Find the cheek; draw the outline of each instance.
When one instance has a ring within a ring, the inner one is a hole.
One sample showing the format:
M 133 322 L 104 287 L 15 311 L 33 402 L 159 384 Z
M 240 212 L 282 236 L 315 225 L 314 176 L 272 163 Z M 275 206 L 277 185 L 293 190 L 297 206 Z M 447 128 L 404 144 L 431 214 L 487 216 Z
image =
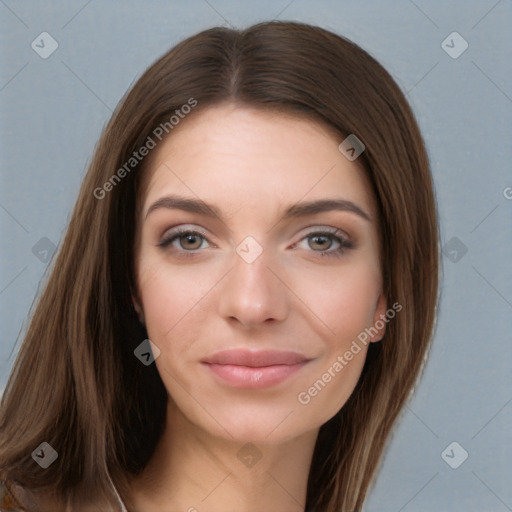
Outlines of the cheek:
M 380 290 L 380 274 L 372 265 L 362 262 L 356 265 L 352 264 L 327 271 L 321 271 L 314 274 L 297 275 L 295 281 L 298 296 L 307 298 L 305 302 L 313 313 L 327 327 L 335 342 L 331 341 L 330 344 L 350 343 L 361 331 L 372 324 L 377 300 Z
M 361 342 L 359 337 L 373 322 L 373 316 L 379 291 L 380 274 L 372 271 L 370 266 L 364 265 L 358 266 L 352 265 L 345 270 L 339 268 L 331 274 L 302 280 L 300 284 L 303 291 L 309 289 L 308 304 L 314 313 L 329 330 L 323 329 L 322 336 L 325 348 L 325 353 L 312 368 L 298 398 L 301 405 L 305 406 L 303 414 L 313 420 L 325 422 L 337 413 L 346 402 L 356 386 L 366 359 L 368 344 Z
M 163 351 L 169 346 L 169 341 L 173 338 L 173 346 L 176 346 L 176 333 L 184 331 L 193 335 L 193 331 L 201 324 L 196 320 L 203 310 L 204 306 L 203 302 L 216 283 L 215 272 L 203 270 L 202 266 L 187 265 L 179 266 L 172 266 L 161 261 L 152 261 L 141 265 L 139 284 L 140 296 L 144 311 L 144 319 L 149 338 Z M 177 338 L 182 339 L 182 335 Z

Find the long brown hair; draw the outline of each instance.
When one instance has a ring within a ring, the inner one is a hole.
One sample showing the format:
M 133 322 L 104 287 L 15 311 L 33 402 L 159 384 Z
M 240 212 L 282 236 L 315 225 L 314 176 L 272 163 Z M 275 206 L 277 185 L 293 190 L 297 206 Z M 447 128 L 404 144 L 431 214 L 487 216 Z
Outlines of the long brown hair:
M 402 92 L 382 66 L 354 43 L 320 28 L 298 23 L 268 21 L 241 31 L 218 27 L 201 32 L 177 45 L 148 69 L 120 103 L 98 143 L 64 239 L 33 314 L 1 402 L 0 415 L 0 475 L 32 489 L 53 489 L 62 503 L 81 504 L 94 495 L 113 501 L 110 476 L 122 495 L 128 495 L 128 479 L 145 467 L 165 426 L 166 392 L 154 364 L 145 368 L 132 353 L 147 335 L 130 306 L 130 291 L 134 284 L 133 257 L 136 207 L 145 161 L 138 163 L 103 193 L 97 193 L 147 140 L 158 126 L 194 98 L 196 111 L 227 101 L 315 118 L 337 130 L 341 139 L 354 133 L 366 146 L 358 160 L 369 178 L 379 211 L 383 282 L 388 304 L 399 303 L 403 310 L 388 324 L 384 340 L 370 345 L 364 369 L 355 391 L 339 413 L 320 429 L 309 476 L 306 510 L 324 512 L 360 510 L 392 427 L 421 370 L 434 326 L 438 273 L 438 241 L 436 208 L 427 154 L 416 121 Z M 31 459 L 31 452 L 42 442 L 48 442 L 58 453 L 58 460 L 44 471 Z

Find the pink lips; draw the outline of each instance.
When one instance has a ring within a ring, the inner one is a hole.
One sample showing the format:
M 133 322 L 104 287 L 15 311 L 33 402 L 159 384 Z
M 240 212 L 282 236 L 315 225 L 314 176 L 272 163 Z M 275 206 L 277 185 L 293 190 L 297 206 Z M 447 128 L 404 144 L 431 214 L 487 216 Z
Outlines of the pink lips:
M 213 373 L 232 386 L 237 388 L 258 389 L 278 384 L 303 367 L 310 360 L 296 352 L 274 351 L 251 351 L 246 349 L 223 350 L 202 361 Z

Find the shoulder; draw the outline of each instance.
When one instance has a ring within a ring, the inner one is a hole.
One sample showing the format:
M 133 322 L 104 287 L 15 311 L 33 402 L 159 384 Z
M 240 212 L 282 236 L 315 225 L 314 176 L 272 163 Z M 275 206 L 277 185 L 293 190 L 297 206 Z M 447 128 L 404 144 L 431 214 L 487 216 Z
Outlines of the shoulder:
M 30 491 L 22 486 L 11 480 L 0 480 L 0 512 L 45 512 L 50 510 L 57 511 L 60 507 L 55 507 L 56 501 L 42 494 L 37 494 Z
M 53 492 L 49 491 L 46 492 L 30 490 L 22 486 L 11 480 L 0 480 L 0 512 L 61 512 L 65 510 L 69 510 Z M 101 510 L 108 510 L 126 512 L 127 509 L 116 491 L 118 503 L 112 508 L 111 504 L 105 505 Z M 81 512 L 96 512 L 99 510 L 96 502 L 79 507 Z
M 0 512 L 61 512 L 65 510 L 69 510 L 55 494 L 49 491 L 45 492 L 30 490 L 22 486 L 11 480 L 0 480 Z M 100 510 L 108 510 L 126 512 L 127 509 L 116 491 L 117 501 L 117 505 L 112 508 L 110 503 Z M 96 502 L 85 505 L 79 509 L 82 512 L 96 512 L 99 510 Z
M 25 493 L 21 487 L 12 482 L 0 480 L 0 512 L 15 512 L 13 511 L 21 512 L 28 512 L 27 504 L 23 503 L 23 494 Z

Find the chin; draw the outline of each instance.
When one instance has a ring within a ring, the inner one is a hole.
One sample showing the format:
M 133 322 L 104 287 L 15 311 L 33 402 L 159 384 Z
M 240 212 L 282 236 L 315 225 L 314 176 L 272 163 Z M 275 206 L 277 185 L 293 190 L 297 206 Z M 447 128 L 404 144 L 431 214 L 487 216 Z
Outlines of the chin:
M 242 444 L 247 443 L 252 443 L 256 445 L 273 445 L 286 442 L 319 428 L 325 422 L 337 412 L 333 410 L 331 415 L 325 411 L 316 411 L 312 408 L 306 409 L 291 400 L 287 400 L 280 404 L 267 400 L 266 403 L 238 405 L 229 407 L 221 406 L 211 408 L 217 411 L 214 421 L 210 416 L 205 417 L 204 414 L 197 418 L 199 426 L 213 435 L 229 441 Z

